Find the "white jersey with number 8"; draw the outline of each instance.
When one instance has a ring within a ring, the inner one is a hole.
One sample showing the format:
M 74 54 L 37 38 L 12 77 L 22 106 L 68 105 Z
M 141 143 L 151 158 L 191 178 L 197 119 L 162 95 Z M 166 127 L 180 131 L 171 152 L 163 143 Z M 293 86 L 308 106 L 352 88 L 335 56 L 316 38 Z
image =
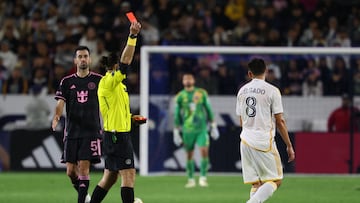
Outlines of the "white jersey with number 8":
M 262 151 L 269 151 L 271 148 L 275 134 L 275 121 L 274 114 L 283 113 L 283 108 L 279 89 L 264 80 L 258 79 L 252 79 L 249 83 L 245 84 L 239 91 L 237 95 L 236 114 L 242 118 L 242 131 L 240 136 L 243 142 L 255 149 Z

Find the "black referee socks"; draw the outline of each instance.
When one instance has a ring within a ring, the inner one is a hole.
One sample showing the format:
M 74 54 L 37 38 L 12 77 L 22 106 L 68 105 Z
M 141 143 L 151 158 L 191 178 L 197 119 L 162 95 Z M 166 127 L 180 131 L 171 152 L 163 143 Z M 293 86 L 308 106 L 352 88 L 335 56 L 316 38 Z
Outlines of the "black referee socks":
M 133 203 L 134 201 L 134 188 L 128 187 L 121 187 L 121 194 L 122 202 L 125 203 Z

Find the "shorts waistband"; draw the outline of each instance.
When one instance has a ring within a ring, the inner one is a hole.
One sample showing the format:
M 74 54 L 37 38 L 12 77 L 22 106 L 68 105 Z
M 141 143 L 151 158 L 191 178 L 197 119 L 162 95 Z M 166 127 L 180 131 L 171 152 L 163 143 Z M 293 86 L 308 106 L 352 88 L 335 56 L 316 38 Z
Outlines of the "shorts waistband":
M 105 136 L 106 134 L 110 135 L 114 135 L 118 136 L 123 135 L 128 135 L 131 133 L 129 132 L 116 132 L 104 131 Z

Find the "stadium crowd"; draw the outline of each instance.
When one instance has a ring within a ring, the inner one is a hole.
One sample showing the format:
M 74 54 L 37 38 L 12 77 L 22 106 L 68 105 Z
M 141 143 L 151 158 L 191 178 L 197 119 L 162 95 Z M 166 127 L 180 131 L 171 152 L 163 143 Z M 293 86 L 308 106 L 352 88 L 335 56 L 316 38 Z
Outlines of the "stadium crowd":
M 295 47 L 299 46 L 316 47 L 360 47 L 360 4 L 349 1 L 321 0 L 141 0 L 119 0 L 0 0 L 0 86 L 3 94 L 29 94 L 36 89 L 52 95 L 56 90 L 62 77 L 67 74 L 74 72 L 73 59 L 73 49 L 79 45 L 87 45 L 91 51 L 93 70 L 100 73 L 104 71 L 98 68 L 98 63 L 101 56 L 121 49 L 126 41 L 129 23 L 125 16 L 126 12 L 132 10 L 142 23 L 143 28 L 140 34 L 139 45 L 160 45 L 165 46 L 176 45 L 217 46 L 280 46 Z M 340 95 L 349 90 L 349 76 L 353 77 L 355 94 L 360 94 L 360 59 L 343 56 L 330 57 L 326 56 L 276 58 L 268 56 L 267 61 L 269 69 L 267 80 L 277 85 L 285 95 L 303 95 L 307 96 Z M 210 94 L 235 94 L 240 85 L 246 81 L 246 60 L 232 60 L 215 54 L 195 58 L 172 55 L 165 64 L 161 56 L 153 65 L 151 74 L 152 82 L 150 90 L 156 94 L 176 93 L 179 89 L 181 74 L 184 69 L 191 69 L 198 73 L 198 85 L 207 89 Z M 128 73 L 127 81 L 130 95 L 139 93 L 139 50 L 137 50 L 133 64 L 134 68 Z M 168 65 L 170 70 L 161 68 L 162 64 Z

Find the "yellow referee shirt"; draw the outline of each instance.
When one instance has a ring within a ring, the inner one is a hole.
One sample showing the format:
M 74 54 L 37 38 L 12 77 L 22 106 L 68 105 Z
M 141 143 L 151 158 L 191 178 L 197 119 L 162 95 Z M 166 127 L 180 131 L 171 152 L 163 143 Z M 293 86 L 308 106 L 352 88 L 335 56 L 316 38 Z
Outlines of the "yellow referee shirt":
M 104 130 L 111 132 L 129 132 L 131 129 L 131 118 L 129 97 L 127 92 L 126 87 L 122 82 L 126 77 L 126 75 L 121 73 L 121 71 L 117 70 L 118 71 L 108 72 L 106 74 L 100 81 L 98 89 L 98 94 L 99 106 L 103 121 Z

